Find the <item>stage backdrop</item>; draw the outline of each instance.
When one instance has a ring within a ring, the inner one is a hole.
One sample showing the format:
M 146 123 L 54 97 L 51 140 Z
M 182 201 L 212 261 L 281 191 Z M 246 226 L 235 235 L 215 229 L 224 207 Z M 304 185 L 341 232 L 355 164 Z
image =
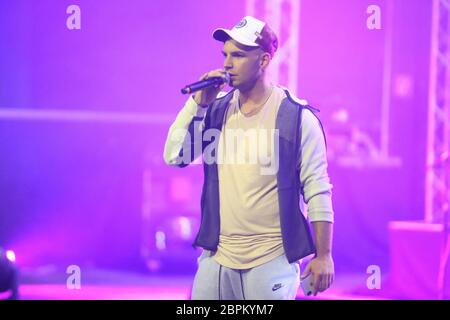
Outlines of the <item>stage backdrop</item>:
M 198 225 L 202 171 L 200 165 L 184 169 L 166 168 L 162 159 L 164 142 L 170 125 L 186 98 L 180 94 L 180 88 L 209 70 L 222 67 L 221 43 L 213 40 L 211 34 L 215 27 L 231 27 L 246 14 L 245 1 L 189 0 L 166 1 L 122 0 L 106 1 L 18 0 L 0 2 L 0 243 L 15 250 L 18 262 L 24 265 L 71 264 L 128 268 L 145 265 L 156 270 L 160 267 L 158 260 L 174 258 L 170 250 L 193 264 L 176 264 L 173 269 L 195 266 L 196 251 L 189 247 Z M 387 270 L 389 254 L 387 223 L 392 220 L 414 220 L 423 218 L 425 144 L 430 24 L 430 0 L 367 0 L 301 0 L 300 11 L 298 87 L 291 89 L 318 109 L 327 133 L 331 180 L 334 187 L 335 230 L 334 253 L 337 272 L 355 271 L 365 275 L 367 266 L 378 265 Z M 381 29 L 369 30 L 367 8 L 375 2 L 381 10 Z M 75 4 L 80 10 L 80 29 L 68 30 L 67 19 L 72 15 L 66 9 Z

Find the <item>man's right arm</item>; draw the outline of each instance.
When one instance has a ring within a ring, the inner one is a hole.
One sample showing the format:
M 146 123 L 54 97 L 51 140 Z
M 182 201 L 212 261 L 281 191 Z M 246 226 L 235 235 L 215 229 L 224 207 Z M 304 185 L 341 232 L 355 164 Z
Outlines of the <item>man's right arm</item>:
M 170 127 L 164 150 L 164 159 L 167 164 L 173 166 L 183 167 L 194 161 L 202 152 L 203 143 L 202 134 L 205 127 L 204 120 L 208 106 L 212 105 L 219 93 L 227 84 L 224 83 L 217 87 L 207 87 L 202 90 L 195 92 L 194 96 L 190 96 L 185 105 L 177 116 L 175 121 Z M 200 77 L 199 81 L 207 79 L 209 77 L 225 77 L 225 71 L 221 69 L 217 69 L 206 73 Z
M 202 150 L 202 132 L 204 128 L 204 119 L 207 109 L 199 106 L 195 101 L 191 95 L 170 127 L 166 141 L 164 151 L 164 161 L 169 165 L 183 167 L 189 164 L 201 154 Z

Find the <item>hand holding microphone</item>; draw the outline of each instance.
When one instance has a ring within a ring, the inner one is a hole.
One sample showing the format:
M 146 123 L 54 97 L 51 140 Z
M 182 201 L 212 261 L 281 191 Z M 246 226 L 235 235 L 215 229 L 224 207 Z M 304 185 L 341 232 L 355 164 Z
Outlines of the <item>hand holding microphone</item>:
M 198 82 L 192 84 L 187 86 L 182 89 L 182 94 L 191 93 L 195 92 L 194 99 L 196 103 L 202 107 L 206 107 L 212 103 L 216 99 L 217 95 L 229 82 L 230 78 L 228 73 L 221 69 L 216 69 L 201 76 Z

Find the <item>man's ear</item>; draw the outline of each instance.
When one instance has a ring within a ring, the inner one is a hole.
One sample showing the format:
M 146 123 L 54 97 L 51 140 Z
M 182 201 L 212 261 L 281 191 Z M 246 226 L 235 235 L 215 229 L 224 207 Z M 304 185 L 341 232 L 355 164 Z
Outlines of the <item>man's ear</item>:
M 269 53 L 265 52 L 263 52 L 260 59 L 260 67 L 264 70 L 266 69 L 270 62 L 272 57 L 271 56 Z

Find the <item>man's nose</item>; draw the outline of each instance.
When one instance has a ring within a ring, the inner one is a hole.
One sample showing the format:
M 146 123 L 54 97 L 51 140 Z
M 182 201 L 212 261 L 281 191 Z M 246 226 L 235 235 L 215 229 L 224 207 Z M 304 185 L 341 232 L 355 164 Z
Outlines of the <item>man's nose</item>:
M 227 71 L 231 69 L 232 69 L 232 64 L 231 64 L 229 59 L 225 59 L 224 64 L 224 69 Z

